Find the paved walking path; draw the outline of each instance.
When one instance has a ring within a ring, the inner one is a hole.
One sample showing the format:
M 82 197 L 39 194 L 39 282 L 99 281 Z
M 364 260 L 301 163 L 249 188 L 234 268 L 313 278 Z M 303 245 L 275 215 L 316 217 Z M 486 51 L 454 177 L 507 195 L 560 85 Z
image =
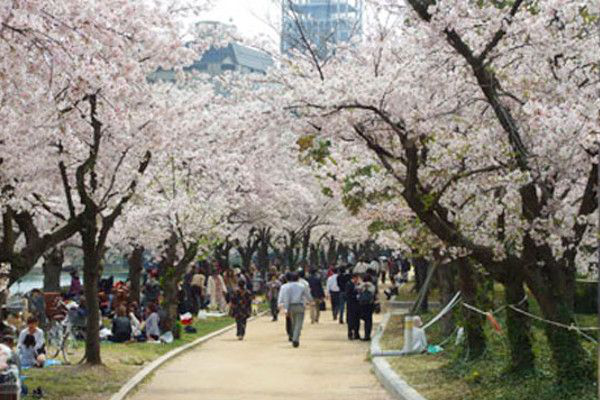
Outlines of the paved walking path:
M 390 399 L 371 371 L 371 364 L 367 360 L 368 343 L 347 340 L 346 326 L 333 322 L 330 313 L 325 313 L 320 324 L 311 325 L 307 314 L 299 348 L 293 348 L 286 338 L 284 321 L 272 322 L 269 316 L 248 324 L 246 340 L 240 342 L 235 337 L 235 330 L 212 340 L 172 361 L 158 370 L 154 377 L 132 397 L 136 400 L 194 400 L 198 399 L 223 400 L 301 400 L 386 400 Z

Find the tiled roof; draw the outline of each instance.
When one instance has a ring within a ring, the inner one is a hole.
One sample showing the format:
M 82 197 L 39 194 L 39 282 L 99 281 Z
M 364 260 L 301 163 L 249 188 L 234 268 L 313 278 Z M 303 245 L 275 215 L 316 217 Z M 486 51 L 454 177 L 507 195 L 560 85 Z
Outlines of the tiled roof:
M 239 64 L 257 71 L 266 72 L 268 68 L 273 65 L 273 61 L 270 56 L 264 53 L 254 49 L 244 46 L 237 44 L 233 43 L 228 46 L 233 52 L 235 58 L 238 63 Z

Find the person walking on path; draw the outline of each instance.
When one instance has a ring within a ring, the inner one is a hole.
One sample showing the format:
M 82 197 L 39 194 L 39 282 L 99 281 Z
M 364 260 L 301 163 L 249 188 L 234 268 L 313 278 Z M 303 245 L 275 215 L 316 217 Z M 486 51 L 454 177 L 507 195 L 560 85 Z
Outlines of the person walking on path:
M 277 300 L 278 309 L 281 309 L 280 303 L 281 295 L 281 291 L 291 282 L 291 278 L 292 272 L 288 272 L 279 277 L 282 282 Z M 285 319 L 285 326 L 287 335 L 290 342 L 294 341 L 293 340 L 293 334 L 291 317 L 289 313 L 284 313 Z
M 366 274 L 363 278 L 363 282 L 359 287 L 358 299 L 360 312 L 360 318 L 365 322 L 364 324 L 365 334 L 362 340 L 369 341 L 371 335 L 375 302 L 376 288 L 372 281 L 372 277 L 370 274 Z
M 365 260 L 365 259 L 361 257 L 352 270 L 353 273 L 363 274 L 366 273 L 367 269 L 368 269 L 369 265 Z
M 190 284 L 190 288 L 192 296 L 192 310 L 194 315 L 196 315 L 200 309 L 204 309 L 204 299 L 203 301 L 205 282 L 206 284 L 206 278 L 204 274 L 202 274 L 200 268 L 197 268 L 191 278 Z
M 310 273 L 308 280 L 311 295 L 313 299 L 311 304 L 310 315 L 312 324 L 319 322 L 321 303 L 324 301 L 325 295 L 323 288 L 321 278 L 317 270 L 313 269 Z
M 207 286 L 207 291 L 210 298 L 210 308 L 213 310 L 217 310 L 221 312 L 225 312 L 227 303 L 226 300 L 226 296 L 227 290 L 222 276 L 215 269 L 212 274 L 208 279 Z
M 280 291 L 279 299 L 278 303 L 286 312 L 289 316 L 292 324 L 292 341 L 294 347 L 298 347 L 300 335 L 304 319 L 305 311 L 305 305 L 312 301 L 312 299 L 308 286 L 299 282 L 299 277 L 297 273 L 293 273 L 290 277 L 290 283 L 283 285 Z
M 276 273 L 273 273 L 270 278 L 269 282 L 267 284 L 267 289 L 266 296 L 269 303 L 272 316 L 272 321 L 278 321 L 278 302 L 279 292 L 282 285 L 278 278 Z
M 224 273 L 223 276 L 224 283 L 226 288 L 226 299 L 229 303 L 231 301 L 231 297 L 235 291 L 237 287 L 238 283 L 238 279 L 235 275 L 234 270 L 230 268 L 227 268 Z
M 347 300 L 347 314 L 348 336 L 348 340 L 356 340 L 360 339 L 359 333 L 360 323 L 360 308 L 358 298 L 359 293 L 358 288 L 360 281 L 359 274 L 353 273 L 350 281 L 345 285 L 345 296 Z
M 237 288 L 231 296 L 230 307 L 230 314 L 235 319 L 237 328 L 237 334 L 238 340 L 243 340 L 246 331 L 247 319 L 251 316 L 252 294 L 247 290 L 245 282 L 240 281 Z
M 339 323 L 342 324 L 344 323 L 344 313 L 346 306 L 347 299 L 346 292 L 346 287 L 348 283 L 351 279 L 351 275 L 349 271 L 351 270 L 351 266 L 349 264 L 348 269 L 340 268 L 340 272 L 338 274 L 337 283 L 340 290 L 339 301 Z
M 305 278 L 305 272 L 303 269 L 299 269 L 297 273 L 298 275 L 298 282 L 303 285 L 309 289 L 310 289 L 310 286 L 308 282 Z
M 336 321 L 338 316 L 339 311 L 340 288 L 338 284 L 338 277 L 339 269 L 335 269 L 333 273 L 327 280 L 326 287 L 327 285 L 327 290 L 331 303 L 332 310 L 333 320 Z

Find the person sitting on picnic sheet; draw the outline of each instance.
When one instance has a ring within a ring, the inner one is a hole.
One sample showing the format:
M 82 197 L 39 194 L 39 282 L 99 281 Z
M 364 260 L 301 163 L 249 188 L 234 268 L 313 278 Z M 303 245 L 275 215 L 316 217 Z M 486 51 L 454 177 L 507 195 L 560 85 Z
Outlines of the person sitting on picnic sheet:
M 18 348 L 21 365 L 23 367 L 43 367 L 46 360 L 46 354 L 44 337 L 44 333 L 38 326 L 38 322 L 37 318 L 32 316 L 28 318 L 27 323 L 28 327 L 21 331 L 18 341 Z
M 405 346 L 405 350 L 411 353 L 422 353 L 426 351 L 428 347 L 427 337 L 424 329 L 422 328 L 423 324 L 421 319 L 418 315 L 413 318 L 412 336 L 413 338 L 411 346 Z
M 126 306 L 122 305 L 118 307 L 116 316 L 113 319 L 112 323 L 111 336 L 108 337 L 109 341 L 116 343 L 122 343 L 130 341 L 132 337 L 132 324 L 130 319 L 127 315 L 127 311 Z
M 13 350 L 14 344 L 13 336 L 9 335 L 0 337 L 0 399 L 13 400 L 19 399 L 19 395 L 22 391 L 22 385 L 20 379 L 19 361 L 16 352 Z

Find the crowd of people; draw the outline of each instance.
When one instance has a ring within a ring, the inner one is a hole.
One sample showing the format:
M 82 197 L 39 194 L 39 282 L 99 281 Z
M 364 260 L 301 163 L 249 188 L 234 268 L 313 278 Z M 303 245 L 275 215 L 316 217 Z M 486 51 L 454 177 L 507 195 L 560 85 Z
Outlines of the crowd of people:
M 20 370 L 28 368 L 42 368 L 48 364 L 47 347 L 53 338 L 52 333 L 57 324 L 67 324 L 76 339 L 85 339 L 88 313 L 82 283 L 77 271 L 72 271 L 70 285 L 60 292 L 45 292 L 35 288 L 25 296 L 27 305 L 24 312 L 11 313 L 4 306 L 0 331 L 0 399 L 5 389 L 10 394 L 21 391 Z M 142 275 L 139 302 L 132 299 L 130 281 L 117 281 L 111 276 L 99 281 L 100 339 L 116 343 L 139 342 L 159 342 L 172 340 L 171 327 L 166 325 L 167 313 L 159 270 L 151 264 Z M 178 286 L 177 308 L 180 316 L 197 315 L 203 311 L 209 315 L 229 315 L 236 319 L 238 339 L 243 340 L 245 333 L 246 321 L 254 311 L 255 295 L 264 290 L 265 285 L 256 268 L 252 267 L 246 272 L 237 266 L 230 268 L 221 268 L 217 263 L 200 262 L 190 267 Z M 186 331 L 193 333 L 195 327 L 185 326 Z
M 332 266 L 326 271 L 306 266 L 296 271 L 281 273 L 277 268 L 270 271 L 267 287 L 266 296 L 269 303 L 273 321 L 277 321 L 280 313 L 284 311 L 286 320 L 286 331 L 289 341 L 297 348 L 300 343 L 300 336 L 307 308 L 310 315 L 311 324 L 319 323 L 321 312 L 326 309 L 326 302 L 330 303 L 333 320 L 347 325 L 348 340 L 370 341 L 373 327 L 373 314 L 381 310 L 378 287 L 380 281 L 385 283 L 388 276 L 391 282 L 389 289 L 385 292 L 388 298 L 396 292 L 400 283 L 407 281 L 410 264 L 399 256 L 394 258 L 375 258 L 369 263 L 361 259 L 355 264 L 349 263 L 344 265 Z
M 5 309 L 0 330 L 0 337 L 17 338 L 16 349 L 21 367 L 44 367 L 45 351 L 49 331 L 53 323 L 67 319 L 70 328 L 77 339 L 85 339 L 85 329 L 87 322 L 87 308 L 82 284 L 77 271 L 72 271 L 70 286 L 60 293 L 44 293 L 39 289 L 33 289 L 26 297 L 28 301 L 27 311 L 18 318 L 9 318 Z M 166 326 L 167 312 L 164 303 L 164 294 L 159 281 L 159 270 L 151 266 L 143 273 L 141 285 L 140 302 L 134 301 L 130 295 L 131 286 L 129 281 L 116 281 L 112 276 L 99 281 L 99 305 L 101 312 L 101 339 L 117 343 L 123 343 L 131 341 L 141 341 L 159 342 L 170 328 Z M 177 306 L 179 315 L 197 315 L 202 311 L 219 315 L 228 313 L 238 321 L 238 337 L 243 338 L 246 319 L 252 314 L 255 295 L 264 290 L 265 285 L 255 266 L 244 272 L 240 267 L 222 268 L 217 264 L 200 262 L 190 267 L 178 286 L 178 302 Z M 19 331 L 17 327 L 27 325 Z M 192 326 L 186 329 L 193 330 Z
M 311 267 L 307 264 L 298 270 L 286 271 L 276 265 L 270 267 L 265 281 L 255 265 L 244 271 L 238 266 L 221 268 L 217 263 L 200 262 L 190 267 L 178 286 L 177 309 L 180 316 L 198 316 L 203 313 L 218 315 L 229 315 L 235 319 L 237 339 L 244 340 L 247 321 L 256 310 L 257 295 L 264 294 L 269 306 L 273 321 L 277 321 L 282 312 L 285 316 L 286 335 L 293 346 L 298 348 L 305 315 L 308 311 L 311 324 L 318 324 L 323 317 L 322 313 L 329 305 L 333 320 L 346 325 L 349 340 L 370 341 L 373 324 L 373 314 L 380 309 L 378 284 L 390 277 L 391 283 L 385 295 L 393 293 L 399 283 L 407 279 L 408 269 L 403 259 L 375 259 L 368 263 L 364 260 L 322 269 Z M 21 368 L 42 367 L 47 363 L 46 346 L 51 323 L 66 318 L 75 336 L 84 339 L 87 316 L 87 308 L 82 284 L 77 271 L 72 271 L 69 289 L 52 297 L 36 288 L 29 295 L 29 311 L 25 326 L 18 332 L 5 317 L 0 328 L 0 381 L 5 384 L 16 376 Z M 129 281 L 115 281 L 112 276 L 99 282 L 101 320 L 101 339 L 117 343 L 136 341 L 160 342 L 171 328 L 165 325 L 166 313 L 158 268 L 149 268 L 143 273 L 139 303 L 130 296 L 131 286 Z M 191 332 L 195 328 L 186 326 Z

